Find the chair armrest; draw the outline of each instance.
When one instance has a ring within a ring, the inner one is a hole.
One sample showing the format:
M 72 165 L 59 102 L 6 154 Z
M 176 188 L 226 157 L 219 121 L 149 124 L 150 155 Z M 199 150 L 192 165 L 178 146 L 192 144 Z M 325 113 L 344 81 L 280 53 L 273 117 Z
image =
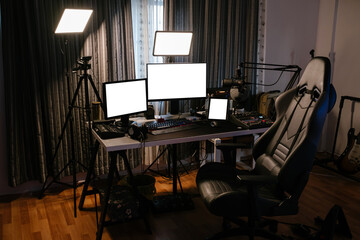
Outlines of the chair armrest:
M 237 175 L 237 179 L 243 183 L 248 184 L 267 184 L 276 183 L 277 181 L 277 176 L 269 175 Z

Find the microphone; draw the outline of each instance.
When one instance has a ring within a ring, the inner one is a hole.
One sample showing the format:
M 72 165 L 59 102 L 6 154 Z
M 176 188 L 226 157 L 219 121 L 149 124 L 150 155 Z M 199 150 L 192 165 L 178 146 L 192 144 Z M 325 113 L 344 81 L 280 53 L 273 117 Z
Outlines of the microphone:
M 238 79 L 232 78 L 234 79 L 223 79 L 222 83 L 223 87 L 241 86 L 245 83 L 244 82 L 242 79 Z
M 229 79 L 223 79 L 222 83 L 223 87 L 241 86 L 245 84 L 244 79 L 245 78 L 242 74 L 241 70 L 242 64 L 238 65 L 235 71 L 235 76 L 233 78 Z

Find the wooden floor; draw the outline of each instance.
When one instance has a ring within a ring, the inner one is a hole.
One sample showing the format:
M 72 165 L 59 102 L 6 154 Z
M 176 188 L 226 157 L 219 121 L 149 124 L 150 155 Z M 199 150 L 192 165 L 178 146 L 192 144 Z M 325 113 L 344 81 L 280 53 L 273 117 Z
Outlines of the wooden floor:
M 19 196 L 0 197 L 0 239 L 7 240 L 19 240 L 23 239 L 36 240 L 87 240 L 96 238 L 96 220 L 94 211 L 78 211 L 78 217 L 74 219 L 73 210 L 73 198 L 72 189 L 53 189 L 51 193 L 47 192 L 45 198 L 39 199 L 35 195 L 27 194 Z M 314 218 L 318 216 L 324 218 L 330 209 L 335 203 L 343 208 L 353 235 L 353 239 L 360 239 L 360 183 L 342 177 L 322 168 L 315 166 L 307 186 L 300 200 L 300 210 L 299 215 L 277 218 L 283 222 L 297 223 L 314 226 Z M 205 207 L 199 197 L 194 197 L 195 210 L 150 215 L 150 223 L 153 233 L 152 235 L 147 234 L 142 220 L 135 220 L 128 223 L 106 227 L 102 239 L 106 240 L 115 239 L 128 240 L 132 239 L 165 240 L 203 239 L 216 232 L 221 230 L 221 219 L 210 214 Z M 185 192 L 196 193 L 195 179 L 196 171 L 193 171 L 190 175 L 182 176 L 182 182 Z M 163 194 L 172 190 L 171 181 L 158 177 L 156 185 L 158 194 Z M 278 229 L 281 234 L 296 236 L 292 239 L 303 239 L 292 234 L 288 226 L 281 224 Z M 91 208 L 94 204 L 94 197 L 87 197 L 84 206 Z M 82 188 L 77 189 L 77 200 L 79 200 Z M 247 239 L 246 237 L 230 239 Z M 339 236 L 334 239 L 344 239 Z

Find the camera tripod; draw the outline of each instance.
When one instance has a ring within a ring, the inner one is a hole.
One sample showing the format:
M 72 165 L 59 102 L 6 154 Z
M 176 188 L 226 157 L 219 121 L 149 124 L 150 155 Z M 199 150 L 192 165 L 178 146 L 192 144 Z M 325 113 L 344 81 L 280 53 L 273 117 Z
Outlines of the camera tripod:
M 76 165 L 77 163 L 83 167 L 86 168 L 83 164 L 76 160 L 75 153 L 74 140 L 73 119 L 72 115 L 73 109 L 81 87 L 83 82 L 84 82 L 86 120 L 88 121 L 89 141 L 91 151 L 93 151 L 92 142 L 93 142 L 91 130 L 91 112 L 89 98 L 89 89 L 88 82 L 90 82 L 92 88 L 101 106 L 102 101 L 94 83 L 91 76 L 86 71 L 92 67 L 88 62 L 91 60 L 91 56 L 86 56 L 77 61 L 79 66 L 72 71 L 83 71 L 83 73 L 80 77 L 75 91 L 70 103 L 69 110 L 68 110 L 64 124 L 62 127 L 58 142 L 56 146 L 54 154 L 50 162 L 47 163 L 48 174 L 42 188 L 40 193 L 39 198 L 43 197 L 45 191 L 54 183 L 61 184 L 73 188 L 74 200 L 74 216 L 77 217 L 76 206 L 76 190 L 79 185 L 76 178 Z M 71 155 L 71 159 L 56 176 L 53 176 L 53 165 L 65 133 L 68 123 L 70 123 L 70 139 Z M 67 167 L 72 167 L 72 173 L 73 181 L 71 185 L 67 183 L 58 181 L 58 179 Z M 67 76 L 68 86 L 68 96 L 70 101 L 70 93 L 69 76 Z M 51 176 L 54 178 L 48 183 L 48 181 Z

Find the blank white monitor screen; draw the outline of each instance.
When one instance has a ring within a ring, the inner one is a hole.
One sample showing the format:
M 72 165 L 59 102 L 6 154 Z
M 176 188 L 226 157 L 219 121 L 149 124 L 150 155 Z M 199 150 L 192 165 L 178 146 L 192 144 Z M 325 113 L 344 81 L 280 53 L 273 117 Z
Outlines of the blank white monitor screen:
M 228 99 L 210 98 L 209 110 L 208 119 L 213 120 L 227 120 L 228 103 Z
M 104 83 L 103 88 L 104 86 L 105 110 L 105 115 L 106 119 L 111 118 L 138 113 L 147 111 L 147 94 L 146 79 L 138 79 L 136 80 L 129 80 L 125 81 L 113 82 Z
M 206 63 L 167 63 L 163 64 L 160 63 L 156 64 L 147 64 L 148 93 L 148 97 L 149 101 L 162 100 L 182 99 L 205 98 L 206 96 Z

